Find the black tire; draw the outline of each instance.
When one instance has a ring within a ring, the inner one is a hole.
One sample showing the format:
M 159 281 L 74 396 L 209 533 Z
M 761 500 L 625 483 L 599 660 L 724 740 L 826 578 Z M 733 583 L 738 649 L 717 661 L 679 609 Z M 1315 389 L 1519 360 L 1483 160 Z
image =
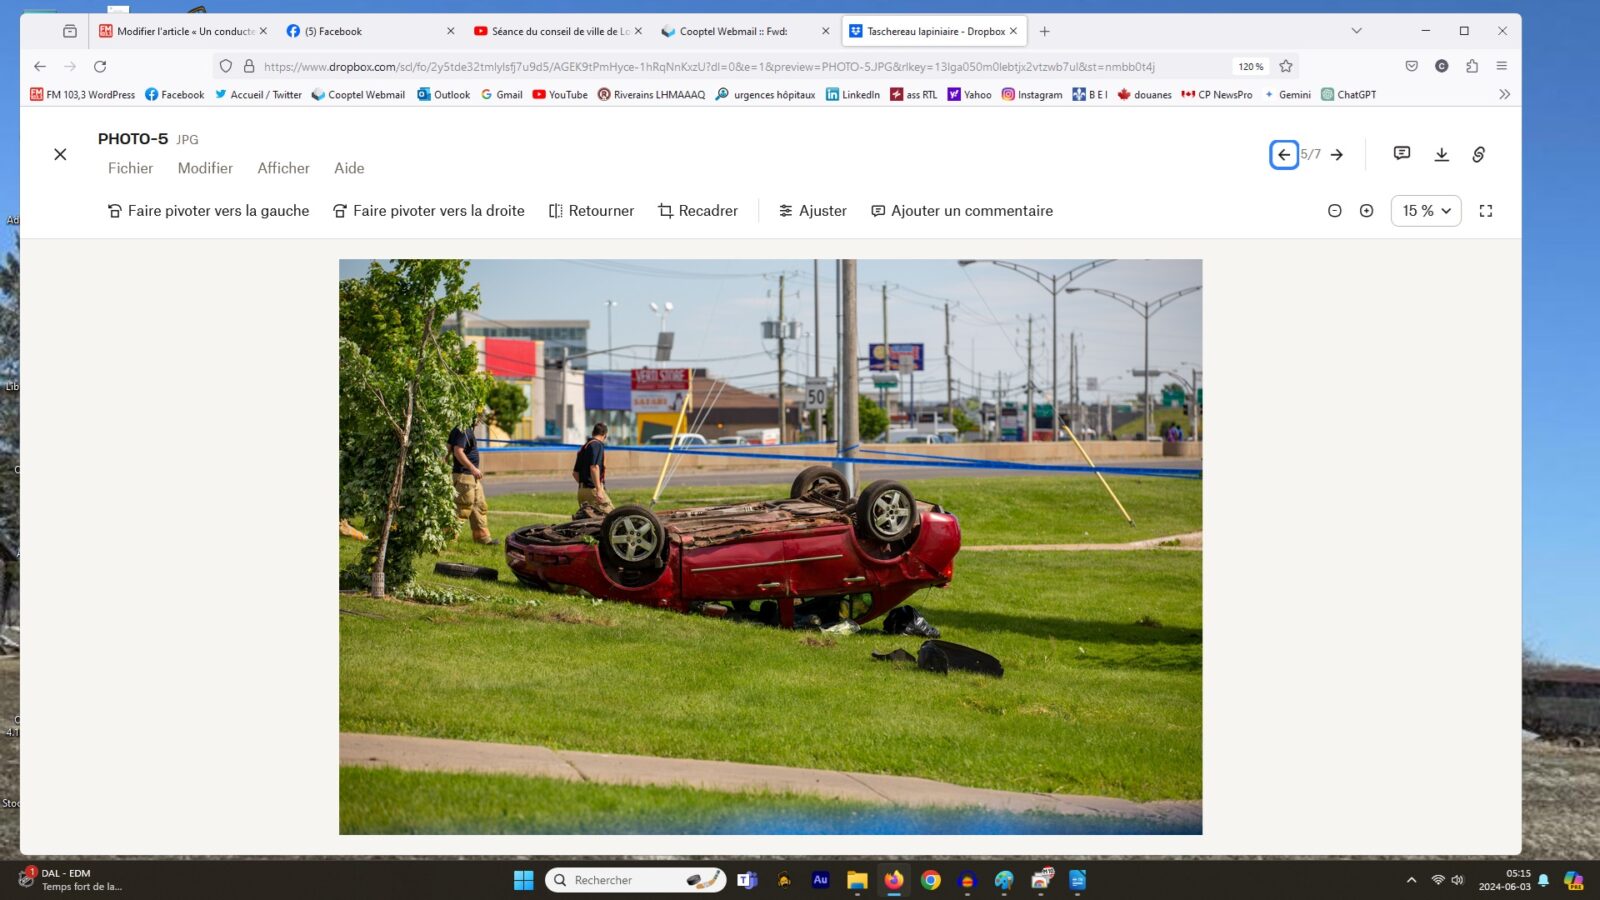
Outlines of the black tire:
M 664 527 L 656 516 L 648 508 L 635 504 L 628 504 L 616 508 L 604 518 L 597 538 L 602 559 L 607 565 L 624 572 L 644 572 L 658 569 L 666 551 L 666 535 Z
M 437 562 L 434 567 L 434 573 L 442 575 L 464 578 L 474 578 L 487 581 L 498 581 L 498 570 L 494 568 L 464 564 Z
M 882 480 L 869 484 L 862 492 L 856 506 L 856 527 L 859 535 L 883 542 L 897 541 L 911 534 L 918 525 L 919 517 L 915 499 L 907 487 L 897 482 Z
M 847 499 L 848 483 L 843 474 L 828 466 L 811 466 L 803 470 L 795 479 L 791 487 L 791 499 L 799 499 L 812 492 L 842 500 Z

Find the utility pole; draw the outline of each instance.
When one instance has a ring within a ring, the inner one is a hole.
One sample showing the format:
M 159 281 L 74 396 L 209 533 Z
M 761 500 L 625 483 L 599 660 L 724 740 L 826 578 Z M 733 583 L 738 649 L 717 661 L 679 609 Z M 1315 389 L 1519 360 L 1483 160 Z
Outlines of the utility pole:
M 841 298 L 843 331 L 839 363 L 841 372 L 842 396 L 839 412 L 841 456 L 854 459 L 860 440 L 860 429 L 858 404 L 859 380 L 857 352 L 858 340 L 857 313 L 857 260 L 848 259 L 841 262 Z M 855 495 L 856 478 L 853 463 L 845 463 L 843 472 L 850 487 L 850 494 Z
M 1003 372 L 997 371 L 996 384 L 996 417 L 995 421 L 996 427 L 996 440 L 999 441 L 1003 440 L 1002 424 L 1002 416 L 1003 396 L 1004 392 L 1003 385 Z
M 814 310 L 815 330 L 814 341 L 814 377 L 821 378 L 821 341 L 820 296 L 820 261 L 814 258 L 813 262 Z M 818 409 L 813 412 L 813 427 L 817 441 L 824 440 L 822 421 L 822 410 Z
M 1034 416 L 1033 341 L 1033 315 L 1029 314 L 1028 319 L 1028 332 L 1026 386 L 1026 410 L 1024 418 L 1024 430 L 1023 441 L 1032 442 L 1035 423 Z
M 954 427 L 953 415 L 954 411 L 954 396 L 950 339 L 950 315 L 948 301 L 944 305 L 945 327 L 945 344 L 947 399 L 946 419 L 948 424 Z M 937 436 L 937 428 L 934 432 Z
M 978 377 L 978 435 L 979 439 L 983 439 L 988 436 L 984 433 L 984 373 L 974 371 Z M 1000 410 L 995 410 L 995 415 L 1000 415 Z
M 1200 372 L 1198 368 L 1191 368 L 1191 383 L 1195 394 L 1191 408 L 1191 438 L 1196 441 L 1200 440 Z
M 892 354 L 889 339 L 887 295 L 887 282 L 882 287 L 883 351 L 884 371 L 898 371 L 898 365 L 891 366 Z M 887 388 L 882 390 L 882 401 L 884 410 L 887 416 L 889 410 Z
M 777 357 L 777 387 L 779 444 L 786 443 L 786 422 L 784 388 L 784 351 L 785 347 L 784 294 L 785 275 L 780 273 L 778 286 Z

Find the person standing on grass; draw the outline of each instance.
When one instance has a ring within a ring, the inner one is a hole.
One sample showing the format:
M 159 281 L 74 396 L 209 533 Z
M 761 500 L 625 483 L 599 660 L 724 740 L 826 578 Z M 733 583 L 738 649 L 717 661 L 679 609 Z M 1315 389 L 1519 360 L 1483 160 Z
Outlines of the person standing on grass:
M 474 541 L 480 544 L 493 545 L 497 543 L 490 534 L 487 516 L 488 509 L 481 482 L 482 472 L 479 466 L 479 453 L 474 430 L 484 419 L 484 411 L 480 407 L 471 423 L 465 428 L 453 428 L 448 439 L 452 460 L 453 483 L 455 488 L 457 517 L 469 520 Z
M 605 441 L 608 429 L 604 423 L 595 423 L 591 436 L 577 453 L 572 475 L 578 486 L 579 518 L 584 515 L 585 507 L 592 507 L 603 515 L 611 512 L 614 508 L 605 491 L 605 466 L 604 459 Z

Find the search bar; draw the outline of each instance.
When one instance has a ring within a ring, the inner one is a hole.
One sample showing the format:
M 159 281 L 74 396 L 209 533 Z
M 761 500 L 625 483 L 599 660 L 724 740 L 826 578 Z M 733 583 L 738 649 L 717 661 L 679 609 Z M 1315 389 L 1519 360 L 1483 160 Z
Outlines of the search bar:
M 721 869 L 713 867 L 664 868 L 660 867 L 563 867 L 548 870 L 545 879 L 547 889 L 553 892 L 578 894 L 673 893 L 716 893 L 724 889 L 728 880 Z

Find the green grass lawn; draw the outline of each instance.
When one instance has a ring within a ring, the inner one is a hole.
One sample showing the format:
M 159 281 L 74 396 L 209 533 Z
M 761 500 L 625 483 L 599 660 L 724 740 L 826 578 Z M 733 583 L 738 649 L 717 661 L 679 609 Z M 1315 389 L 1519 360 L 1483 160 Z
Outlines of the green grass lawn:
M 1111 476 L 1107 479 L 1137 524 L 1130 528 L 1098 480 L 1091 475 L 1042 475 L 999 478 L 929 478 L 905 482 L 917 498 L 942 505 L 960 518 L 964 544 L 1117 543 L 1201 530 L 1202 483 L 1197 479 Z M 575 493 L 567 492 L 490 497 L 491 525 L 498 534 L 527 523 L 549 523 L 570 516 L 576 508 Z M 670 487 L 659 506 L 665 508 L 787 498 L 790 482 L 762 485 Z M 650 488 L 612 491 L 614 503 L 648 502 Z M 510 511 L 543 513 L 521 519 Z
M 962 809 L 917 809 L 891 808 L 787 794 L 755 793 L 724 794 L 685 788 L 591 784 L 509 775 L 415 772 L 384 768 L 345 767 L 340 770 L 340 829 L 344 834 L 511 834 L 520 833 L 587 834 L 640 833 L 671 834 L 825 833 L 840 834 L 918 833 L 1051 834 L 1165 830 L 1142 820 L 1053 815 L 1045 813 L 1008 814 Z
M 339 606 L 362 615 L 341 615 L 341 730 L 544 745 L 560 749 L 726 760 L 925 777 L 979 787 L 1121 797 L 1137 801 L 1201 797 L 1202 554 L 1183 550 L 961 553 L 950 588 L 925 590 L 910 600 L 951 640 L 991 652 L 1007 667 L 1002 681 L 964 674 L 941 676 L 873 660 L 869 653 L 901 647 L 915 654 L 920 638 L 883 635 L 877 622 L 855 637 L 792 631 L 540 592 L 518 586 L 504 565 L 503 550 L 462 540 L 448 547 L 441 559 L 497 567 L 502 582 L 463 581 L 430 574 L 434 558 L 420 560 L 421 584 L 470 591 L 479 599 L 448 608 L 343 594 Z M 1200 529 L 1200 483 L 1180 480 L 1120 478 L 1114 482 L 1141 525 L 1135 530 L 1120 522 L 1098 483 L 1087 476 L 918 481 L 912 489 L 960 515 L 966 544 L 1120 541 Z M 397 773 L 389 783 L 356 778 L 344 790 L 352 828 L 391 831 L 405 821 L 395 796 L 405 782 Z M 784 495 L 772 488 L 690 487 L 673 493 L 674 503 L 692 504 Z M 570 513 L 573 499 L 565 494 L 491 498 L 491 509 Z M 484 821 L 480 784 L 456 780 L 460 821 Z M 552 831 L 583 820 L 582 803 L 537 828 L 503 810 L 504 828 Z M 630 813 L 649 797 L 629 791 L 594 793 L 594 803 Z M 495 534 L 548 518 L 492 515 Z M 340 540 L 341 564 L 353 561 L 360 545 Z M 435 817 L 415 827 L 450 829 Z

